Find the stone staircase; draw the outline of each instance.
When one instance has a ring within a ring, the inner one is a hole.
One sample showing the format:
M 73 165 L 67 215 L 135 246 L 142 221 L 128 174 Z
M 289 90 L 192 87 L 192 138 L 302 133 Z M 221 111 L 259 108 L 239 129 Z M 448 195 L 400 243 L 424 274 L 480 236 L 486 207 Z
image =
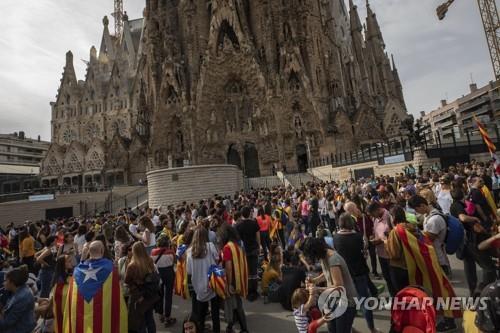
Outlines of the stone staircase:
M 308 173 L 298 173 L 296 174 L 284 174 L 283 176 L 285 180 L 285 182 L 295 188 L 298 188 L 308 183 L 308 182 L 312 182 L 317 180 L 315 177 Z
M 281 186 L 284 184 L 282 180 L 277 176 L 267 176 L 267 177 L 245 178 L 244 181 L 244 189 L 248 191 L 249 189 L 272 188 L 277 186 Z
M 118 212 L 121 208 L 130 207 L 134 209 L 138 206 L 141 208 L 147 203 L 147 187 L 141 186 L 124 186 L 122 187 L 115 187 L 113 191 L 91 192 L 64 194 L 60 194 L 56 195 L 54 200 L 42 201 L 35 201 L 23 200 L 0 203 L 0 226 L 5 226 L 11 222 L 18 224 L 24 223 L 26 221 L 37 221 L 45 219 L 46 209 L 66 208 L 71 207 L 73 211 L 73 216 L 89 214 L 90 215 L 107 210 L 111 211 L 114 213 Z

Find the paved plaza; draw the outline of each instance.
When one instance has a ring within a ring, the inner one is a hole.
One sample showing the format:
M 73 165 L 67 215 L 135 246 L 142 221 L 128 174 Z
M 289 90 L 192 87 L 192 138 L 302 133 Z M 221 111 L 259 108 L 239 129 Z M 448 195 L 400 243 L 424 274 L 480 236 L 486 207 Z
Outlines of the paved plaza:
M 262 298 L 254 303 L 245 302 L 244 306 L 246 313 L 250 332 L 259 333 L 267 333 L 298 332 L 291 312 L 285 311 L 280 304 L 265 304 Z M 182 331 L 181 327 L 182 321 L 190 312 L 191 300 L 183 300 L 176 296 L 174 298 L 173 315 L 178 321 L 176 325 L 166 329 L 157 321 L 158 332 L 173 333 L 177 333 Z M 468 296 L 468 294 L 463 267 L 463 262 L 459 260 L 454 256 L 449 256 L 453 271 L 452 283 L 457 296 Z M 389 332 L 390 326 L 390 311 L 376 311 L 374 315 L 376 327 L 383 332 Z M 357 331 L 364 333 L 369 333 L 365 320 L 359 312 L 355 320 L 354 325 Z M 223 330 L 225 327 L 225 323 L 221 317 Z M 326 326 L 319 332 L 327 332 Z M 481 276 L 479 268 L 477 276 Z M 374 282 L 381 282 L 381 280 L 374 280 Z M 387 297 L 387 292 L 382 295 Z M 210 319 L 206 321 L 210 324 Z M 462 332 L 459 328 L 458 332 Z

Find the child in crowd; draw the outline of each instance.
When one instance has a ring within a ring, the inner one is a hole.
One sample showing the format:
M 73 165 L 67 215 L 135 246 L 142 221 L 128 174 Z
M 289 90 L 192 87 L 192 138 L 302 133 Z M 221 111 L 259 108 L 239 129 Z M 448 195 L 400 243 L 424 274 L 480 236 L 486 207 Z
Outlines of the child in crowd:
M 299 288 L 295 290 L 292 296 L 292 303 L 294 319 L 299 333 L 316 333 L 319 327 L 325 323 L 325 320 L 316 306 L 317 300 L 317 296 L 312 287 L 307 290 L 304 288 Z

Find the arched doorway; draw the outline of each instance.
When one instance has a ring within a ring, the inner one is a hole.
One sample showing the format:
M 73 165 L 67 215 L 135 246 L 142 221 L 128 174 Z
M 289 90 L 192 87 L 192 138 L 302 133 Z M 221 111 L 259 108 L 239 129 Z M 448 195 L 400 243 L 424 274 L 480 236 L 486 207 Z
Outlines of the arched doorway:
M 241 158 L 239 152 L 236 150 L 234 145 L 230 145 L 230 146 L 227 153 L 227 163 L 231 165 L 235 165 L 239 167 L 241 170 Z
M 258 152 L 254 144 L 252 143 L 247 143 L 246 145 L 245 143 L 244 154 L 245 172 L 245 176 L 250 177 L 260 177 L 260 170 L 259 163 Z
M 296 152 L 297 160 L 298 172 L 302 173 L 307 172 L 308 166 L 308 159 L 307 148 L 305 144 L 300 144 L 296 146 Z

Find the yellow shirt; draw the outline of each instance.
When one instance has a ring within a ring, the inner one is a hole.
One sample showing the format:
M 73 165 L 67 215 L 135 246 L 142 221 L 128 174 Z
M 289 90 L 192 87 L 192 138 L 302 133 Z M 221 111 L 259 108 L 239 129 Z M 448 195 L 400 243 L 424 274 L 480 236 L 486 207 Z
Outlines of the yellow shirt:
M 19 247 L 20 255 L 21 258 L 31 257 L 35 255 L 34 242 L 34 241 L 33 237 L 29 236 L 28 237 L 24 239 L 21 243 Z
M 261 286 L 263 294 L 266 295 L 268 291 L 269 285 L 269 284 L 275 280 L 279 280 L 279 274 L 275 269 L 271 268 L 266 267 L 266 268 L 263 274 L 261 282 Z

